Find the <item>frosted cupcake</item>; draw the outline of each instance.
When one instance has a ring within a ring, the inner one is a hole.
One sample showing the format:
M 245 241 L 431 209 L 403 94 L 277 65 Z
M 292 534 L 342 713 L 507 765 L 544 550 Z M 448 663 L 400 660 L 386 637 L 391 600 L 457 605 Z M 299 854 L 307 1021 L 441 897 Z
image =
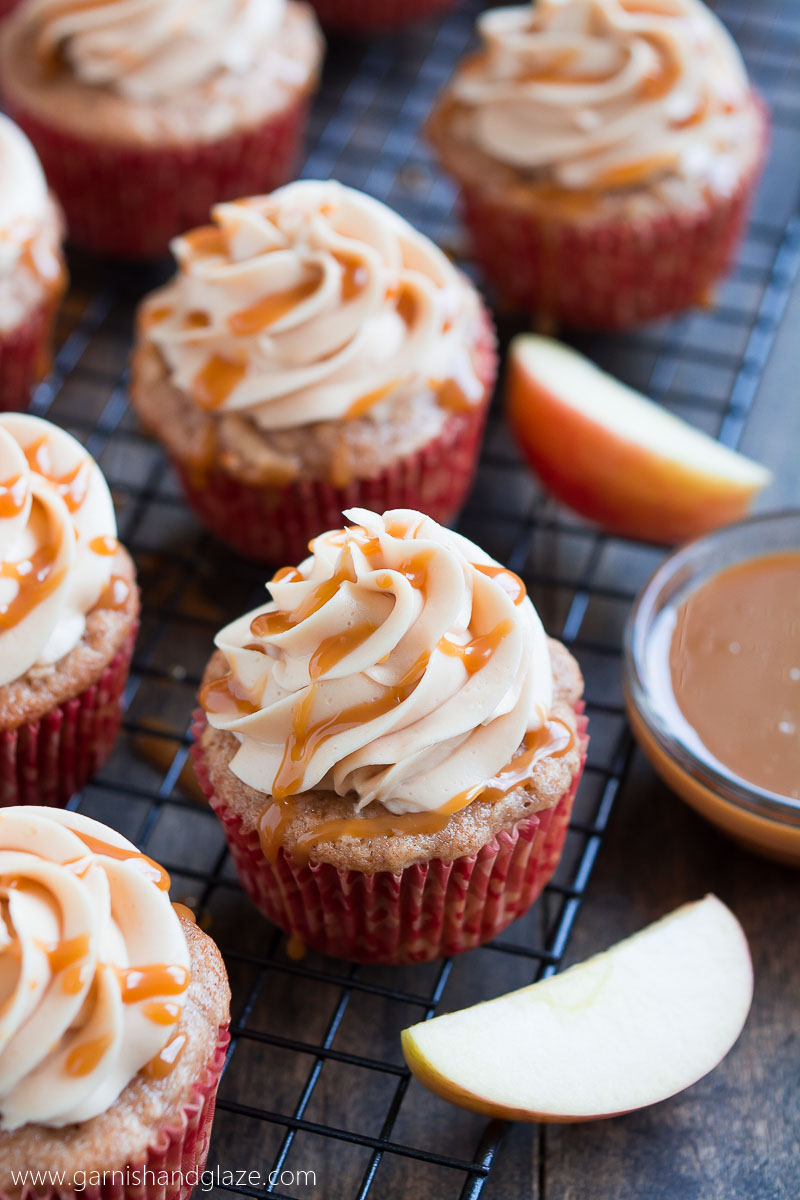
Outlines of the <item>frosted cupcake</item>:
M 165 446 L 180 475 L 188 501 L 208 528 L 243 554 L 276 564 L 304 558 L 310 538 L 340 522 L 342 509 L 357 502 L 375 508 L 417 506 L 443 522 L 458 512 L 471 485 L 495 372 L 494 330 L 475 290 L 436 246 L 378 201 L 333 182 L 299 182 L 266 196 L 214 207 L 214 223 L 177 239 L 173 246 L 179 269 L 175 279 L 141 304 L 130 395 L 142 422 Z
M 166 254 L 170 238 L 207 218 L 212 203 L 277 186 L 292 177 L 299 153 L 309 99 L 315 88 L 322 54 L 322 40 L 312 10 L 296 0 L 114 0 L 89 5 L 77 0 L 24 0 L 0 30 L 0 88 L 6 108 L 32 140 L 65 211 L 71 240 L 92 251 L 132 258 L 151 258 Z
M 66 284 L 66 277 L 60 248 L 62 229 L 61 215 L 48 193 L 44 175 L 33 148 L 23 133 L 6 117 L 0 114 L 0 410 L 19 410 L 27 407 L 33 386 L 49 369 L 54 316 Z
M 318 536 L 300 567 L 281 570 L 268 585 L 272 600 L 221 630 L 201 688 L 193 751 L 199 778 L 224 827 L 241 881 L 256 905 L 287 933 L 324 952 L 354 960 L 392 962 L 421 961 L 469 949 L 493 937 L 531 905 L 557 867 L 586 751 L 581 674 L 564 646 L 547 638 L 521 580 L 465 539 L 412 510 L 375 513 L 355 509 L 346 514 L 352 525 Z
M 23 414 L 0 414 L 0 807 L 21 804 L 64 804 L 108 758 L 119 727 L 121 700 L 136 634 L 139 606 L 133 563 L 116 538 L 116 524 L 110 492 L 97 465 L 76 440 L 48 422 Z
M 506 302 L 535 314 L 539 323 L 619 328 L 707 301 L 713 285 L 726 270 L 741 233 L 764 154 L 767 132 L 765 109 L 749 84 L 739 51 L 720 21 L 698 0 L 538 0 L 533 5 L 488 11 L 477 22 L 484 48 L 461 65 L 438 101 L 427 128 L 443 164 L 461 185 L 464 213 L 481 267 Z
M 114 831 L 77 813 L 37 808 L 0 812 L 0 899 L 4 934 L 0 953 L 3 1011 L 0 1027 L 0 1195 L 20 1195 L 19 1178 L 32 1171 L 62 1178 L 58 1188 L 30 1181 L 23 1195 L 73 1198 L 86 1191 L 126 1200 L 188 1200 L 194 1172 L 202 1170 L 207 1153 L 217 1087 L 228 1041 L 229 991 L 225 969 L 216 946 L 191 920 L 178 916 L 169 901 L 167 873 Z M 114 1185 L 92 1186 L 92 1176 L 105 1173 Z

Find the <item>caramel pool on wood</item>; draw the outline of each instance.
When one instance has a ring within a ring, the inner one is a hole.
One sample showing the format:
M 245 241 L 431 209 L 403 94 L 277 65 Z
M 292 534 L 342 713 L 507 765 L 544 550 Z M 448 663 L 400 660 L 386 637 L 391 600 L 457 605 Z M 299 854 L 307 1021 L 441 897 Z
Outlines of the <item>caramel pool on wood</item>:
M 786 552 L 759 557 L 725 569 L 692 592 L 679 608 L 669 651 L 670 678 L 676 703 L 703 744 L 722 764 L 744 780 L 783 796 L 800 799 L 800 552 Z

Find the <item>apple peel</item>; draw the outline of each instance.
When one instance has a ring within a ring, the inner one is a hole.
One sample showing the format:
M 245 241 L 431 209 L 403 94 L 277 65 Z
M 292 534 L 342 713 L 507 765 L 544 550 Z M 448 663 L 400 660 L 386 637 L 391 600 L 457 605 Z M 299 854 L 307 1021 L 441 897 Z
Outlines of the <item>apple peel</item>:
M 547 490 L 566 505 L 614 534 L 665 544 L 687 540 L 745 516 L 753 497 L 771 481 L 771 473 L 764 467 L 716 441 L 618 380 L 566 345 L 545 336 L 524 333 L 511 340 L 506 384 L 508 420 L 523 452 Z
M 403 1053 L 414 1076 L 433 1092 L 459 1106 L 493 1117 L 522 1121 L 571 1122 L 611 1117 L 662 1101 L 692 1085 L 718 1065 L 736 1042 L 750 1010 L 753 987 L 752 963 L 746 937 L 734 914 L 712 894 L 683 906 L 606 951 L 545 980 L 487 1002 L 415 1025 L 402 1031 Z

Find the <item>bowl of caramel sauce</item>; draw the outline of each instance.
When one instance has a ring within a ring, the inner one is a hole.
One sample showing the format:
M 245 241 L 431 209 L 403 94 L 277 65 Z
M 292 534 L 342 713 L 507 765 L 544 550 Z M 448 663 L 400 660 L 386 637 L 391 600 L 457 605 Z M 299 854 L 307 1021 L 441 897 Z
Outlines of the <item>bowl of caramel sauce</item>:
M 673 790 L 721 830 L 753 850 L 800 867 L 800 510 L 758 516 L 723 528 L 679 548 L 664 560 L 640 593 L 629 618 L 624 639 L 623 681 L 628 715 L 636 738 L 655 770 Z

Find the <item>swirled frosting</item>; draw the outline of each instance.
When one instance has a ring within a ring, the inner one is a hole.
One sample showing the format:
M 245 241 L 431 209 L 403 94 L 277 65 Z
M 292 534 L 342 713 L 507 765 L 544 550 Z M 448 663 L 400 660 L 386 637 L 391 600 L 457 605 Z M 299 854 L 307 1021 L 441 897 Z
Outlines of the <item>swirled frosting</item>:
M 265 429 L 289 428 L 325 420 L 376 414 L 405 388 L 430 388 L 444 407 L 471 407 L 484 395 L 471 355 L 480 305 L 476 294 L 437 247 L 381 203 L 337 183 L 302 181 L 263 197 L 218 206 L 212 211 L 215 223 L 174 241 L 180 271 L 174 281 L 150 297 L 143 309 L 143 329 L 163 355 L 173 383 L 208 412 L 245 412 Z
M 111 579 L 113 558 L 117 548 L 114 510 L 108 487 L 96 463 L 73 437 L 44 420 L 25 414 L 0 414 L 0 686 L 12 682 L 34 666 L 55 663 L 76 646 L 84 633 L 86 615 L 98 602 Z
M 635 187 L 669 172 L 703 180 L 723 189 L 736 178 L 743 124 L 748 118 L 749 85 L 739 51 L 720 21 L 698 0 L 537 0 L 533 5 L 487 11 L 478 22 L 485 49 L 461 68 L 450 87 L 450 95 L 467 113 L 467 138 L 489 158 L 569 189 Z
M 32 246 L 48 216 L 48 193 L 44 174 L 34 150 L 24 133 L 5 115 L 0 114 L 0 276 L 4 276 L 16 266 L 28 246 Z
M 46 808 L 32 807 L 0 811 L 0 1129 L 11 1130 L 30 1122 L 57 1127 L 84 1121 L 108 1109 L 133 1077 L 163 1049 L 180 1017 L 189 980 L 190 957 L 180 922 L 169 901 L 167 875 L 116 832 L 79 814 Z
M 312 554 L 296 569 L 279 572 L 269 585 L 273 601 L 223 628 L 215 640 L 229 664 L 229 674 L 205 686 L 200 697 L 211 725 L 234 733 L 240 744 L 229 766 L 239 780 L 279 800 L 316 787 L 356 796 L 358 810 L 376 800 L 392 813 L 431 811 L 486 785 L 513 757 L 528 731 L 540 729 L 547 721 L 552 700 L 552 674 L 545 632 L 520 580 L 464 538 L 412 510 L 394 510 L 381 516 L 357 508 L 345 514 L 353 525 L 321 535 L 311 543 Z
M 101 0 L 88 4 L 83 0 L 30 0 L 25 13 L 28 25 L 36 31 L 36 49 L 45 62 L 60 58 L 83 83 L 111 87 L 121 94 L 140 101 L 154 100 L 202 82 L 221 71 L 242 74 L 255 65 L 268 39 L 282 26 L 287 0 Z

